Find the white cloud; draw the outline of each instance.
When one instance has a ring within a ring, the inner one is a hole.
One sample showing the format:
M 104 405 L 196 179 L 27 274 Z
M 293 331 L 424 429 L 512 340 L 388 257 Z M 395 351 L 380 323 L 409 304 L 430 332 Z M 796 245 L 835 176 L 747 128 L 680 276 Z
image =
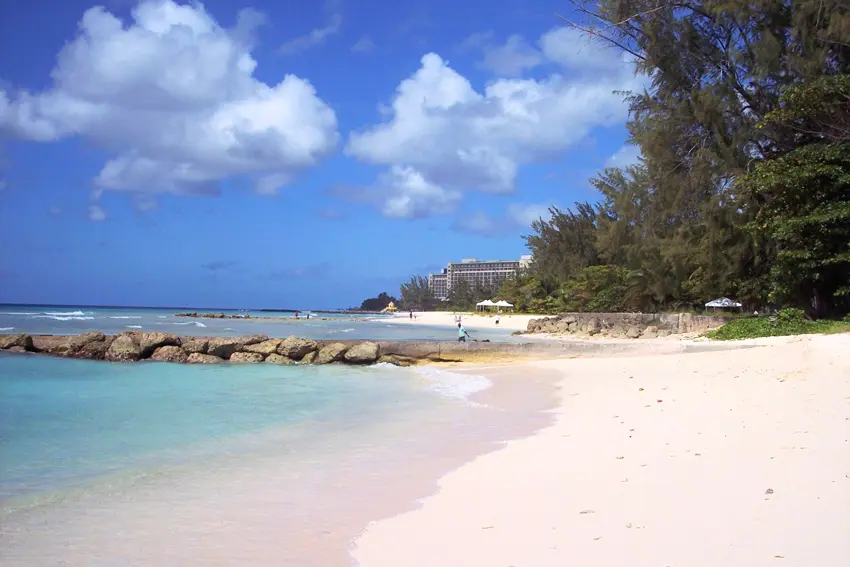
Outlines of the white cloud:
M 549 218 L 549 205 L 512 203 L 507 208 L 503 216 L 494 217 L 483 211 L 477 211 L 464 215 L 459 215 L 453 225 L 454 230 L 485 236 L 497 236 L 516 233 L 518 229 L 528 229 L 532 223 L 540 218 Z
M 94 205 L 90 205 L 88 208 L 88 220 L 97 222 L 105 220 L 107 217 L 105 212 L 100 206 Z
M 382 205 L 382 212 L 385 216 L 393 218 L 419 218 L 433 214 L 440 214 L 450 212 L 455 209 L 461 197 L 459 192 L 445 189 L 426 180 L 421 174 L 411 167 L 393 166 L 389 171 L 380 176 L 378 185 L 386 195 Z
M 480 64 L 500 76 L 519 76 L 526 70 L 540 65 L 543 59 L 539 51 L 527 43 L 521 35 L 511 35 L 504 45 L 490 47 L 485 50 L 484 60 Z
M 624 168 L 639 163 L 642 154 L 639 146 L 631 144 L 625 144 L 606 160 L 604 167 L 608 168 L 611 167 Z
M 549 210 L 552 205 L 536 204 L 525 204 L 513 203 L 508 206 L 506 213 L 506 217 L 512 221 L 515 225 L 526 228 L 531 226 L 532 223 L 542 218 L 546 219 L 550 218 Z
M 333 13 L 330 17 L 327 25 L 323 27 L 314 29 L 307 34 L 290 40 L 281 45 L 278 51 L 282 54 L 287 55 L 299 53 L 320 45 L 324 43 L 327 38 L 338 33 L 342 23 L 342 16 L 338 13 Z
M 422 58 L 419 70 L 399 84 L 390 107 L 384 109 L 385 121 L 351 134 L 346 147 L 346 153 L 366 163 L 404 169 L 445 193 L 459 196 L 461 191 L 470 190 L 504 194 L 512 193 L 519 168 L 527 164 L 543 162 L 559 157 L 571 146 L 586 137 L 593 128 L 622 124 L 627 117 L 627 105 L 619 91 L 641 88 L 641 79 L 634 76 L 633 66 L 612 52 L 607 54 L 616 59 L 598 73 L 571 79 L 556 72 L 541 80 L 502 78 L 489 82 L 481 92 L 476 91 L 467 79 L 452 68 L 436 53 L 428 53 Z M 432 211 L 423 204 L 420 215 L 436 214 L 447 209 L 442 202 L 436 201 Z
M 335 112 L 316 95 L 309 82 L 291 74 L 272 86 L 253 77 L 257 64 L 251 55 L 253 31 L 263 18 L 253 10 L 242 11 L 234 29 L 223 29 L 198 3 L 182 5 L 170 0 L 144 0 L 132 10 L 132 22 L 126 24 L 100 6 L 85 11 L 76 37 L 61 50 L 52 73 L 53 87 L 39 93 L 0 91 L 0 131 L 43 143 L 77 135 L 115 154 L 94 179 L 97 188 L 150 195 L 160 193 L 217 194 L 219 180 L 234 176 L 248 176 L 261 192 L 272 192 L 279 181 L 309 166 L 334 149 L 338 139 Z
M 376 46 L 372 39 L 368 35 L 364 35 L 351 47 L 351 51 L 359 53 L 368 53 L 373 52 L 376 48 Z

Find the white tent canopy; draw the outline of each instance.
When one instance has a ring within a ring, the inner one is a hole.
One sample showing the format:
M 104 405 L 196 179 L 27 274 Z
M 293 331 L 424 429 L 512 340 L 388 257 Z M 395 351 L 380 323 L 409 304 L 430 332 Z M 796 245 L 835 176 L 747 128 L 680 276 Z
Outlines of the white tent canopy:
M 497 305 L 492 301 L 488 299 L 487 299 L 477 303 L 476 305 L 480 307 L 488 306 L 492 306 Z
M 513 307 L 513 304 L 509 303 L 505 300 L 501 300 L 497 302 L 494 305 L 498 307 Z
M 720 298 L 710 301 L 705 304 L 706 307 L 723 308 L 729 308 L 733 307 L 738 308 L 742 307 L 741 303 L 731 299 L 724 297 L 725 298 Z

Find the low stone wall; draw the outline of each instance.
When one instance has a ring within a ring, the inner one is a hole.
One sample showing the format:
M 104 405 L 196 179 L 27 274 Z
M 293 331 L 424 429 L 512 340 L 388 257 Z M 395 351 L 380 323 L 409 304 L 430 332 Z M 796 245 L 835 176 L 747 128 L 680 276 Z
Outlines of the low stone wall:
M 614 338 L 655 338 L 684 333 L 707 331 L 721 326 L 729 320 L 719 316 L 703 316 L 684 313 L 672 314 L 629 313 L 567 313 L 556 316 L 529 320 L 526 333 L 572 334 L 582 336 L 604 335 Z

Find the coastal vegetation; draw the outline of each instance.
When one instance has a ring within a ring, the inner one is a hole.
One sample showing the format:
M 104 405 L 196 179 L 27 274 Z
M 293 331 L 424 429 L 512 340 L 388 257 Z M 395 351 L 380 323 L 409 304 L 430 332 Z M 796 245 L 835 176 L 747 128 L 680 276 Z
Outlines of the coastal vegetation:
M 805 312 L 796 308 L 787 308 L 777 312 L 776 316 L 767 316 L 740 318 L 729 322 L 718 329 L 706 332 L 703 336 L 718 340 L 735 340 L 776 336 L 782 336 L 808 334 L 828 334 L 846 332 L 850 332 L 850 315 L 843 320 L 812 320 L 806 317 Z
M 718 0 L 603 0 L 592 3 L 574 2 L 583 24 L 569 22 L 595 40 L 625 54 L 645 81 L 645 89 L 624 94 L 630 107 L 629 134 L 641 156 L 635 164 L 601 170 L 590 182 L 600 193 L 598 202 L 583 202 L 566 209 L 551 207 L 548 218 L 537 219 L 524 239 L 534 258 L 530 269 L 503 283 L 499 290 L 458 290 L 445 306 L 465 309 L 484 297 L 504 298 L 526 313 L 701 310 L 706 300 L 730 296 L 742 302 L 746 311 L 798 308 L 815 318 L 838 318 L 850 312 L 850 4 L 840 0 L 747 3 Z M 724 333 L 747 334 L 773 323 L 763 318 L 736 323 Z M 816 323 L 797 321 L 793 326 L 811 328 Z M 769 327 L 776 333 L 791 322 Z M 401 289 L 405 305 L 410 297 Z

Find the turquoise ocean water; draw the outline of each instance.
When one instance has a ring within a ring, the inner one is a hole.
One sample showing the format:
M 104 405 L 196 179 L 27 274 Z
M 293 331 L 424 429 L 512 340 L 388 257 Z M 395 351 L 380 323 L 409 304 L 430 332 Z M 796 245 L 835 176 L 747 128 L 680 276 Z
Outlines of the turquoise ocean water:
M 184 464 L 252 448 L 246 441 L 267 432 L 292 429 L 288 450 L 295 451 L 313 437 L 374 423 L 410 405 L 435 404 L 448 387 L 463 393 L 464 384 L 439 384 L 398 368 L 311 367 L 252 365 L 203 366 L 156 363 L 120 364 L 13 354 L 0 356 L 0 498 L 8 507 L 31 501 L 33 497 L 81 488 L 102 478 L 136 474 L 165 466 Z
M 233 336 L 261 333 L 274 337 L 298 336 L 324 340 L 339 339 L 406 340 L 453 340 L 456 336 L 456 329 L 425 325 L 396 325 L 387 323 L 385 315 L 357 315 L 316 313 L 308 320 L 303 317 L 295 320 L 294 313 L 260 312 L 224 310 L 139 308 L 90 307 L 56 307 L 13 305 L 0 305 L 0 333 L 56 334 L 61 335 L 97 330 L 109 333 L 118 333 L 131 330 L 167 332 L 184 335 L 207 336 Z M 248 314 L 262 318 L 243 319 L 177 318 L 176 313 L 187 311 L 200 312 L 221 312 L 231 314 Z M 505 329 L 488 329 L 475 332 L 475 338 L 496 341 L 520 340 Z

